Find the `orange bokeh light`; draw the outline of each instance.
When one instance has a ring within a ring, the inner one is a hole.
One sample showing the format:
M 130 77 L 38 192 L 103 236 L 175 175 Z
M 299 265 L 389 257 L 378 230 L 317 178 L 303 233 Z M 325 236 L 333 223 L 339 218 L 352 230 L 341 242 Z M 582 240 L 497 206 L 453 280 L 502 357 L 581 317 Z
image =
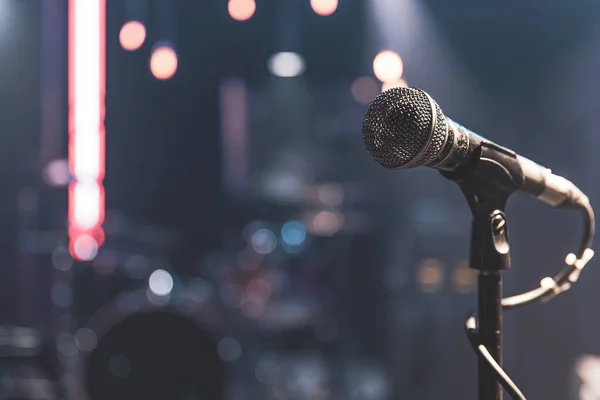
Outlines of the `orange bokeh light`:
M 334 13 L 338 6 L 338 0 L 311 0 L 311 7 L 315 13 L 321 16 L 328 16 Z
M 150 61 L 150 69 L 155 78 L 162 80 L 170 79 L 176 72 L 178 65 L 177 55 L 173 49 L 167 46 L 158 46 L 153 52 Z
M 135 21 L 129 21 L 123 25 L 120 31 L 119 37 L 121 45 L 124 49 L 128 51 L 132 51 L 136 50 L 140 48 L 144 42 L 146 37 L 146 30 L 144 26 L 141 22 Z
M 360 77 L 355 80 L 351 87 L 351 91 L 353 96 L 356 101 L 362 104 L 367 104 L 371 102 L 377 95 L 379 91 L 379 87 L 374 79 L 369 77 Z
M 239 21 L 245 21 L 249 19 L 254 15 L 256 8 L 256 4 L 254 0 L 229 0 L 228 4 L 228 8 L 229 14 L 234 20 Z

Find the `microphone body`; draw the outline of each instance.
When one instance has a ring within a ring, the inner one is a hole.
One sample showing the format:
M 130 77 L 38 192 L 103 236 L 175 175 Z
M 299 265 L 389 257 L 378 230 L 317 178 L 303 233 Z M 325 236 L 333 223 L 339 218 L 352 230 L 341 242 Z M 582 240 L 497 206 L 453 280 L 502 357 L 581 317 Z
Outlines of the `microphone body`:
M 395 169 L 405 169 L 420 166 L 428 166 L 438 169 L 449 179 L 458 180 L 473 170 L 479 161 L 485 159 L 503 169 L 510 175 L 517 191 L 536 198 L 554 207 L 582 207 L 589 203 L 587 196 L 571 182 L 564 178 L 554 174 L 548 169 L 510 150 L 482 137 L 444 116 L 438 104 L 424 91 L 412 88 L 394 88 L 381 93 L 371 104 L 366 114 L 363 126 L 363 138 L 366 146 L 375 160 L 385 167 Z

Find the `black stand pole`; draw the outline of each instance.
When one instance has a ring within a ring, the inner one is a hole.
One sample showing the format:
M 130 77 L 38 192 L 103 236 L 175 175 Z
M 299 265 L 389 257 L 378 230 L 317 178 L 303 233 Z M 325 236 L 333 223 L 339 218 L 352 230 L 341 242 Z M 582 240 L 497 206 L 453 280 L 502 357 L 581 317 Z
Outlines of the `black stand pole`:
M 493 145 L 485 143 L 478 150 L 479 154 L 476 154 L 477 163 L 465 171 L 454 174 L 442 173 L 448 178 L 457 182 L 466 197 L 473 216 L 471 237 L 470 260 L 470 267 L 478 271 L 478 334 L 479 344 L 484 346 L 501 367 L 502 365 L 502 286 L 501 271 L 510 268 L 510 251 L 506 219 L 504 212 L 507 199 L 519 186 L 519 182 L 504 168 L 495 159 L 506 156 Z M 478 367 L 478 400 L 502 400 L 503 391 L 494 371 L 484 358 L 480 357 Z
M 480 272 L 478 279 L 478 299 L 479 321 L 479 335 L 480 341 L 489 351 L 498 364 L 502 366 L 502 317 L 500 301 L 502 296 L 502 282 L 500 272 Z M 478 391 L 478 398 L 482 400 L 502 400 L 503 394 L 501 386 L 498 382 L 492 369 L 484 359 L 480 357 L 478 363 L 478 374 L 479 378 Z
M 508 196 L 497 192 L 484 194 L 482 190 L 466 184 L 460 185 L 469 203 L 473 216 L 470 261 L 470 267 L 478 271 L 478 327 L 480 344 L 484 345 L 501 367 L 502 363 L 502 310 L 501 306 L 502 292 L 502 279 L 500 271 L 510 267 L 510 252 L 505 215 L 503 211 Z M 480 357 L 478 368 L 478 400 L 502 400 L 503 392 L 494 372 L 485 359 Z

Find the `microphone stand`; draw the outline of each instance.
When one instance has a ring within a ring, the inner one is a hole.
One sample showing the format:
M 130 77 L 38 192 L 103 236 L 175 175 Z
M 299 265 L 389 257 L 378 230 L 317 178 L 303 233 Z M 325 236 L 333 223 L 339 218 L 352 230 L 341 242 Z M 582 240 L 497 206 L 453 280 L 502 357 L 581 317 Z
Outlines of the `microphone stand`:
M 510 250 L 506 222 L 506 217 L 504 213 L 505 199 L 493 195 L 489 197 L 475 194 L 470 190 L 461 185 L 469 203 L 473 216 L 471 238 L 470 267 L 478 271 L 478 300 L 477 298 L 479 343 L 487 348 L 493 358 L 502 366 L 502 280 L 501 271 L 510 267 Z M 485 359 L 479 356 L 478 365 L 478 400 L 502 400 L 503 390 L 492 368 Z
M 502 167 L 502 163 L 496 161 L 508 162 L 509 157 L 494 144 L 484 142 L 475 151 L 472 163 L 459 171 L 441 173 L 447 178 L 457 182 L 466 198 L 473 215 L 470 250 L 470 267 L 478 271 L 478 334 L 479 344 L 484 346 L 500 366 L 502 366 L 502 280 L 501 271 L 510 268 L 510 250 L 506 217 L 504 211 L 508 197 L 518 189 L 521 177 L 512 176 L 507 169 Z M 503 400 L 503 390 L 493 369 L 481 355 L 478 360 L 478 400 Z

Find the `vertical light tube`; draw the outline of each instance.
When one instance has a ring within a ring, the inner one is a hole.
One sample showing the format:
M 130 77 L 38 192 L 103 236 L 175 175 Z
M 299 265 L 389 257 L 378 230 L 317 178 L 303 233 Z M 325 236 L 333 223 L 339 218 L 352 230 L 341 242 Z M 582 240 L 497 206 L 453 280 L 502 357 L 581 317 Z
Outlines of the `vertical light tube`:
M 102 225 L 104 218 L 104 193 L 103 180 L 105 172 L 105 29 L 106 0 L 69 0 L 69 166 L 74 179 L 69 188 L 69 231 L 71 255 L 78 260 L 90 260 L 94 258 L 98 248 L 104 240 Z

